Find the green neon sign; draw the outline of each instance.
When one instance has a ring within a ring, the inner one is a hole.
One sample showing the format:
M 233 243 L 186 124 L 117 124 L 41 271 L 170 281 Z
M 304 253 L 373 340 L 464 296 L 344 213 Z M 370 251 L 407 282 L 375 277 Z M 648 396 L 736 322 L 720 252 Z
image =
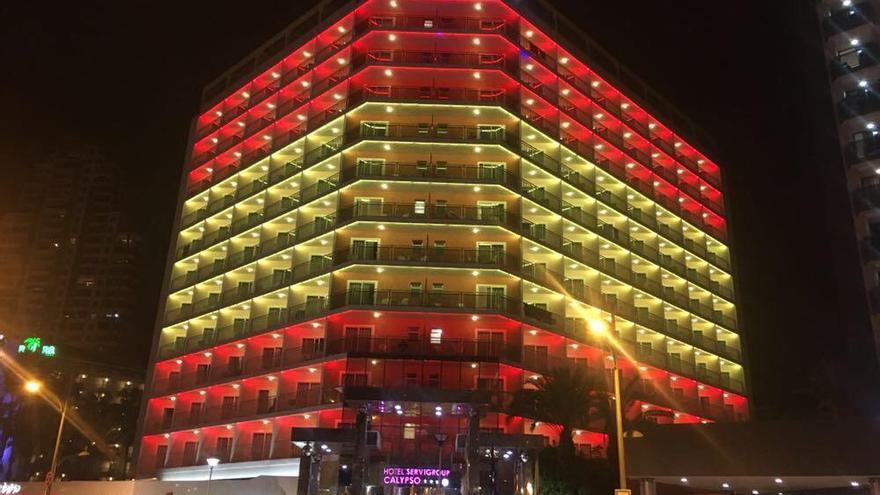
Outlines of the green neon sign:
M 55 357 L 56 353 L 56 346 L 43 344 L 39 337 L 27 337 L 18 347 L 18 354 L 36 354 L 47 357 Z

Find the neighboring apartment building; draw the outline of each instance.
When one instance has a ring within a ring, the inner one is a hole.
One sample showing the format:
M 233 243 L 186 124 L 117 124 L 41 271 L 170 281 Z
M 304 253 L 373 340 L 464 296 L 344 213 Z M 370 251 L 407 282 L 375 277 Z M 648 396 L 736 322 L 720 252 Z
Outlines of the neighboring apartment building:
M 81 360 L 82 356 L 71 349 L 42 342 L 33 347 L 11 342 L 2 349 L 14 357 L 15 361 L 61 400 L 67 400 L 71 409 L 59 453 L 58 480 L 102 480 L 127 479 L 133 476 L 137 419 L 143 388 L 143 370 L 127 368 Z M 58 410 L 42 397 L 24 393 L 21 378 L 5 372 L 0 388 L 11 400 L 4 403 L 14 409 L 9 420 L 5 446 L 9 449 L 2 458 L 9 467 L 0 481 L 43 481 L 49 470 L 55 443 L 59 418 Z
M 138 235 L 130 230 L 122 203 L 118 168 L 94 149 L 74 143 L 29 166 L 17 188 L 18 197 L 11 210 L 0 215 L 0 226 L 4 234 L 0 242 L 0 327 L 11 341 L 34 335 L 57 344 L 76 348 L 96 356 L 114 357 L 130 351 L 129 340 L 137 325 L 132 313 L 135 302 L 134 288 L 138 285 L 137 261 Z
M 506 414 L 510 397 L 555 367 L 578 367 L 606 379 L 612 362 L 605 344 L 587 329 L 593 317 L 613 321 L 628 393 L 625 415 L 669 424 L 746 420 L 748 402 L 719 167 L 636 100 L 600 75 L 556 33 L 505 2 L 368 0 L 322 3 L 207 90 L 204 105 L 193 125 L 152 355 L 139 456 L 139 476 L 207 476 L 206 459 L 216 457 L 221 464 L 212 475 L 243 477 L 287 466 L 295 473 L 303 439 L 354 426 L 360 409 L 367 412 L 374 464 L 436 466 L 459 466 L 471 411 L 479 411 L 479 430 L 499 442 L 534 434 L 556 443 L 559 433 L 550 425 Z M 607 441 L 603 432 L 578 430 L 573 438 L 581 452 L 601 455 Z M 353 452 L 327 441 L 322 456 L 345 469 Z
M 851 192 L 855 229 L 862 259 L 864 282 L 871 312 L 871 320 L 876 343 L 880 352 L 880 254 L 880 64 L 880 34 L 877 15 L 880 10 L 880 2 L 869 0 L 864 1 L 842 0 L 821 0 L 818 4 L 825 44 L 825 55 L 828 62 L 830 82 L 838 124 L 839 141 L 841 145 L 848 187 Z

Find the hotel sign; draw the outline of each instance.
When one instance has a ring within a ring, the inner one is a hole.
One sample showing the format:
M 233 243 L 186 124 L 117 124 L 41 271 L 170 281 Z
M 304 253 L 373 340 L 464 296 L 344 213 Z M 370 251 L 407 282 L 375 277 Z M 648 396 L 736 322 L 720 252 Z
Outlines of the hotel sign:
M 0 483 L 0 494 L 5 495 L 12 495 L 20 493 L 22 489 L 21 485 L 14 483 L 2 482 L 4 483 Z
M 27 337 L 18 347 L 18 354 L 34 354 L 46 357 L 56 357 L 56 349 L 55 345 L 48 345 L 43 343 L 39 337 Z M 5 493 L 0 490 L 0 494 Z
M 448 487 L 450 484 L 450 477 L 451 473 L 450 469 L 434 468 L 404 467 L 388 467 L 383 470 L 383 482 L 385 485 L 402 486 L 431 486 Z

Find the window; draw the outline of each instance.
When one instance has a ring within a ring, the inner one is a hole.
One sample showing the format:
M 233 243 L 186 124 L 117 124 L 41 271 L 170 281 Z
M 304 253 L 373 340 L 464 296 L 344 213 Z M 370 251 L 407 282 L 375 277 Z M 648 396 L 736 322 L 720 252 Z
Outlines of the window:
M 403 434 L 403 438 L 409 440 L 414 440 L 416 437 L 416 425 L 412 423 L 405 423 L 404 428 Z
M 478 162 L 478 178 L 485 180 L 499 180 L 502 176 L 504 168 L 504 163 L 484 162 Z
M 375 281 L 349 281 L 347 286 L 348 292 L 348 300 L 349 304 L 364 304 L 366 305 L 375 304 L 375 295 L 377 284 Z
M 442 338 L 443 330 L 440 328 L 432 328 L 430 334 L 430 343 L 433 344 L 438 345 L 442 343 Z
M 852 70 L 859 68 L 861 64 L 860 60 L 861 58 L 862 48 L 856 46 L 854 47 L 848 47 L 837 52 L 837 58 L 840 64 Z
M 497 243 L 477 242 L 477 258 L 479 263 L 497 263 L 503 260 L 504 256 L 505 245 L 502 243 Z
M 427 384 L 427 387 L 435 388 L 439 388 L 440 386 L 440 375 L 437 373 L 430 373 L 428 376 L 426 386 Z
M 477 213 L 478 219 L 490 221 L 500 221 L 504 215 L 505 203 L 501 202 L 483 201 L 478 201 L 477 207 Z
M 499 354 L 504 342 L 504 333 L 500 331 L 482 330 L 477 331 L 478 351 L 479 355 L 484 356 L 496 356 Z
M 498 141 L 503 140 L 505 133 L 505 126 L 496 124 L 477 124 L 477 140 Z
M 426 212 L 426 201 L 424 200 L 419 199 L 414 201 L 414 213 L 418 215 L 424 215 Z
M 413 387 L 418 386 L 419 382 L 418 375 L 419 374 L 410 372 L 405 374 L 405 385 L 408 387 Z
M 355 197 L 354 204 L 355 215 L 362 216 L 376 216 L 382 214 L 382 210 L 383 198 L 379 197 Z
M 477 377 L 477 390 L 494 391 L 502 391 L 504 387 L 502 379 L 497 377 Z
M 367 92 L 375 95 L 389 97 L 391 96 L 391 86 L 368 86 L 365 88 L 366 92 Z
M 324 338 L 302 338 L 302 350 L 305 357 L 317 356 L 323 354 L 324 344 Z
M 370 50 L 367 56 L 371 59 L 377 61 L 385 62 L 389 62 L 393 60 L 393 52 L 390 50 Z
M 359 373 L 343 372 L 341 379 L 341 385 L 348 387 L 362 387 L 367 386 L 368 382 L 368 377 L 366 373 Z
M 422 283 L 420 282 L 411 282 L 410 285 L 410 291 L 411 295 L 416 296 L 421 294 L 422 290 Z
M 353 260 L 378 260 L 379 239 L 351 239 L 351 256 Z
M 345 350 L 348 352 L 366 352 L 370 350 L 372 327 L 363 327 L 347 326 L 344 331 L 345 339 Z
M 483 308 L 491 308 L 498 309 L 503 307 L 506 290 L 506 286 L 495 286 L 478 284 L 476 288 L 477 290 L 477 306 Z
M 444 292 L 445 284 L 443 283 L 432 283 L 432 293 L 438 295 L 442 294 Z
M 363 121 L 361 124 L 361 133 L 363 137 L 387 137 L 389 134 L 389 123 L 386 121 Z
M 375 16 L 371 16 L 369 19 L 369 24 L 374 27 L 391 27 L 395 26 L 395 17 Z
M 357 161 L 357 172 L 359 176 L 379 176 L 384 175 L 384 171 L 385 159 L 375 159 L 359 158 Z

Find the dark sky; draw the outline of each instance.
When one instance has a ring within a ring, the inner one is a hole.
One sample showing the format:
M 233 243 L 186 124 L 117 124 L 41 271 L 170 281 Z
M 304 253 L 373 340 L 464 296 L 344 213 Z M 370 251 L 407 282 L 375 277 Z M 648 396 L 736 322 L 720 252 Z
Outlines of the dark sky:
M 740 1 L 658 0 L 629 1 L 583 0 L 553 3 L 572 15 L 585 31 L 700 124 L 716 140 L 710 155 L 725 169 L 731 214 L 732 246 L 738 268 L 740 312 L 750 357 L 752 390 L 759 417 L 799 417 L 817 414 L 826 404 L 863 414 L 877 413 L 877 367 L 859 275 L 842 167 L 834 147 L 831 109 L 812 4 L 809 0 Z M 143 288 L 145 332 L 151 331 L 189 123 L 197 108 L 201 87 L 291 21 L 311 4 L 305 1 L 151 0 L 85 0 L 78 2 L 3 2 L 0 6 L 0 105 L 0 169 L 5 179 L 0 186 L 0 207 L 8 207 L 15 181 L 30 162 L 68 135 L 100 146 L 126 170 L 126 188 L 137 209 L 150 257 Z

